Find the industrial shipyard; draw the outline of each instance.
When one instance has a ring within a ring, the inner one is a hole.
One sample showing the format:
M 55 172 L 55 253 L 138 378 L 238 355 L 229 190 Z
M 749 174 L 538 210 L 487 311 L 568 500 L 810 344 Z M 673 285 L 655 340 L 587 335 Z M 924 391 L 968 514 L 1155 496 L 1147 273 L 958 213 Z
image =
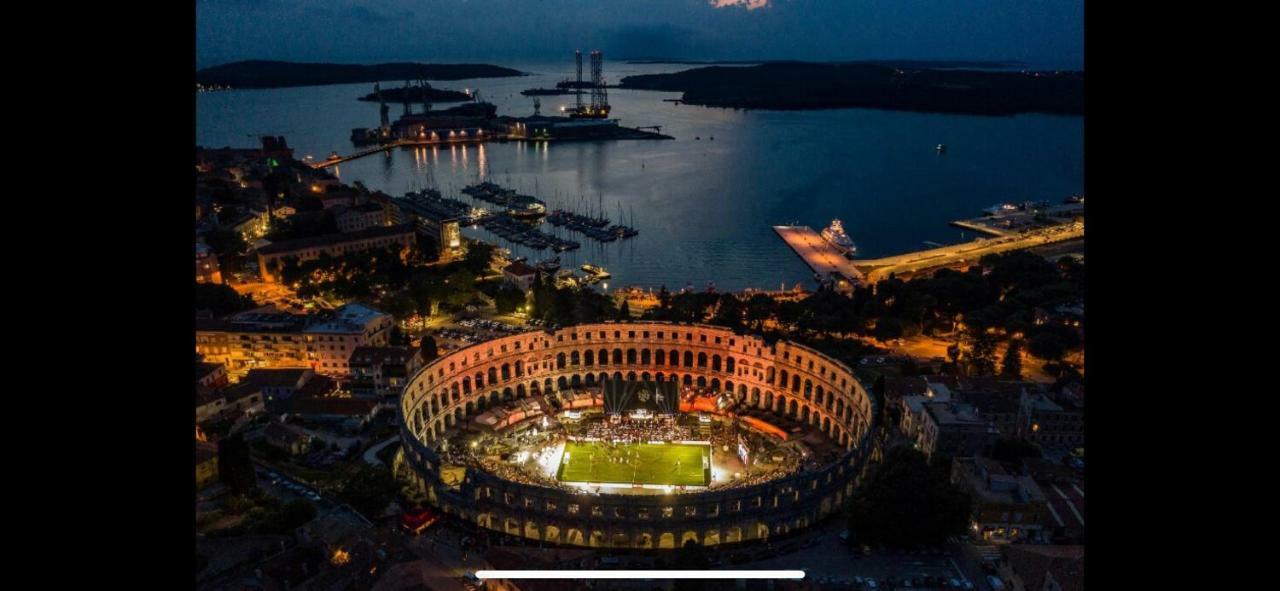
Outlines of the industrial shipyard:
M 428 99 L 417 103 L 402 101 L 403 114 L 394 121 L 390 119 L 390 106 L 380 85 L 375 83 L 372 99 L 380 103 L 380 125 L 375 128 L 356 128 L 351 131 L 351 143 L 361 151 L 347 156 L 332 156 L 317 166 L 327 166 L 393 147 L 520 140 L 541 141 L 577 141 L 636 139 L 673 139 L 662 134 L 660 125 L 632 128 L 620 126 L 620 120 L 609 118 L 611 112 L 603 70 L 604 56 L 599 50 L 590 52 L 590 80 L 583 80 L 582 51 L 574 53 L 576 77 L 572 82 L 564 81 L 564 94 L 574 94 L 574 103 L 557 115 L 542 115 L 540 99 L 533 99 L 534 112 L 527 116 L 498 115 L 496 106 L 483 100 L 479 90 L 471 92 L 469 101 L 446 109 L 434 109 Z M 425 81 L 418 81 L 416 86 L 407 81 L 397 95 L 429 97 Z

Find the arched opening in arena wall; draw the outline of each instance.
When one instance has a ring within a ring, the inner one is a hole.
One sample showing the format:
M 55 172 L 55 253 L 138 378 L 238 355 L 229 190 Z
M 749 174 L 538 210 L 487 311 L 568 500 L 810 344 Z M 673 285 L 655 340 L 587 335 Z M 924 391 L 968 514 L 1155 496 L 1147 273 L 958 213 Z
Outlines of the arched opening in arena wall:
M 571 377 L 570 382 L 571 386 L 575 388 L 582 386 L 582 380 L 581 375 L 575 374 Z
M 540 539 L 540 534 L 539 529 L 536 523 L 532 521 L 526 521 L 524 529 L 524 537 L 535 540 Z
M 691 541 L 698 543 L 699 541 L 699 536 L 697 532 L 692 530 L 688 530 L 682 533 L 680 543 L 680 547 L 684 546 L 686 542 Z
M 590 547 L 599 547 L 604 544 L 605 536 L 604 532 L 597 530 L 593 530 L 590 535 L 589 543 Z
M 556 543 L 560 542 L 560 538 L 561 532 L 558 526 L 551 524 L 549 524 L 544 527 L 544 536 L 543 541 Z
M 512 518 L 509 517 L 504 519 L 504 532 L 511 535 L 520 535 L 520 526 L 519 522 Z
M 564 542 L 568 544 L 579 545 L 584 545 L 585 541 L 583 531 L 577 528 L 567 528 Z
M 675 548 L 675 535 L 671 532 L 664 532 L 659 537 L 658 548 L 663 549 L 671 549 Z
M 742 541 L 743 529 L 740 527 L 735 526 L 727 529 L 725 536 L 725 543 L 731 544 L 732 543 L 736 543 Z
M 721 543 L 719 530 L 712 529 L 704 533 L 702 545 L 706 546 L 713 546 Z

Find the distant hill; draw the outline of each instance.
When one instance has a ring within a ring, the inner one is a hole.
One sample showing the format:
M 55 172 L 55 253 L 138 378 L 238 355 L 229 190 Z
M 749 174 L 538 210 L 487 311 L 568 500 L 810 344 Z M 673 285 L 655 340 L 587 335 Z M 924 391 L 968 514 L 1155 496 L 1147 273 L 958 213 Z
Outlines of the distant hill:
M 233 88 L 271 88 L 426 79 L 431 80 L 459 80 L 463 79 L 523 76 L 522 72 L 513 69 L 487 64 L 451 64 L 391 63 L 363 65 L 252 60 L 236 62 L 202 69 L 196 72 L 197 83 L 208 86 L 213 85 L 229 86 Z
M 682 102 L 707 106 L 788 110 L 862 107 L 878 109 L 992 115 L 1009 115 L 1031 112 L 1076 115 L 1083 115 L 1084 72 L 1063 72 L 981 71 L 957 69 L 933 69 L 871 63 L 844 63 L 773 62 L 750 67 L 704 67 L 666 74 L 628 76 L 621 79 L 620 88 L 684 92 Z

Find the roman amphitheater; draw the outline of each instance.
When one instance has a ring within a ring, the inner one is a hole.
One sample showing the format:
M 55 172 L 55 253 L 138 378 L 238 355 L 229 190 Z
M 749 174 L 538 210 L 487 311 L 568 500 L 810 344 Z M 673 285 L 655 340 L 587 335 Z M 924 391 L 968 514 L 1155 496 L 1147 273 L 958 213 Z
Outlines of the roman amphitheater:
M 872 400 L 848 367 L 809 348 L 782 340 L 773 344 L 720 327 L 653 322 L 586 324 L 553 331 L 533 331 L 472 345 L 437 358 L 411 378 L 400 400 L 402 450 L 395 459 L 395 472 L 440 510 L 484 528 L 561 545 L 627 548 L 676 548 L 691 540 L 707 546 L 764 540 L 809 526 L 841 508 L 864 461 L 873 426 Z

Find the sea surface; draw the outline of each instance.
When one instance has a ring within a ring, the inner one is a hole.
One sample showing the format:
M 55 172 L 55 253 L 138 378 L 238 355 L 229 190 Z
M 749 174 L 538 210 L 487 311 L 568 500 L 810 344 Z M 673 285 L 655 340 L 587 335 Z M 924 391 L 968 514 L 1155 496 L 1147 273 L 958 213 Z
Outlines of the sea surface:
M 656 126 L 676 139 L 549 143 L 519 142 L 432 148 L 403 148 L 343 163 L 335 171 L 345 183 L 358 182 L 395 196 L 430 186 L 468 202 L 459 189 L 485 179 L 543 198 L 549 206 L 597 212 L 640 229 L 640 236 L 603 244 L 545 223 L 540 229 L 582 242 L 583 248 L 560 255 L 566 269 L 590 263 L 605 267 L 613 276 L 606 285 L 702 289 L 710 283 L 720 290 L 814 286 L 813 273 L 772 230 L 773 225 L 799 223 L 819 230 L 838 217 L 865 259 L 972 239 L 975 234 L 947 225 L 952 220 L 978 216 L 983 208 L 1005 201 L 1059 201 L 1083 190 L 1083 117 L 1043 115 L 988 117 L 851 109 L 812 111 L 746 111 L 674 104 L 680 93 L 608 89 L 612 115 L 624 126 Z M 298 158 L 356 151 L 349 140 L 351 128 L 378 126 L 378 104 L 355 100 L 372 90 L 372 83 L 265 90 L 232 90 L 197 94 L 197 144 L 208 147 L 253 147 L 261 134 L 285 135 Z M 573 74 L 572 56 L 562 62 L 499 63 L 531 74 L 525 77 L 432 82 L 433 87 L 476 90 L 503 115 L 532 115 L 534 98 L 518 94 L 525 88 L 549 87 Z M 629 64 L 605 61 L 605 78 L 612 84 L 627 75 L 678 71 L 694 67 L 674 64 Z M 492 241 L 533 262 L 554 256 L 552 250 L 532 251 L 474 227 L 463 234 Z M 551 114 L 574 101 L 570 96 L 540 96 L 542 114 Z M 404 112 L 401 104 L 391 104 L 392 120 Z

